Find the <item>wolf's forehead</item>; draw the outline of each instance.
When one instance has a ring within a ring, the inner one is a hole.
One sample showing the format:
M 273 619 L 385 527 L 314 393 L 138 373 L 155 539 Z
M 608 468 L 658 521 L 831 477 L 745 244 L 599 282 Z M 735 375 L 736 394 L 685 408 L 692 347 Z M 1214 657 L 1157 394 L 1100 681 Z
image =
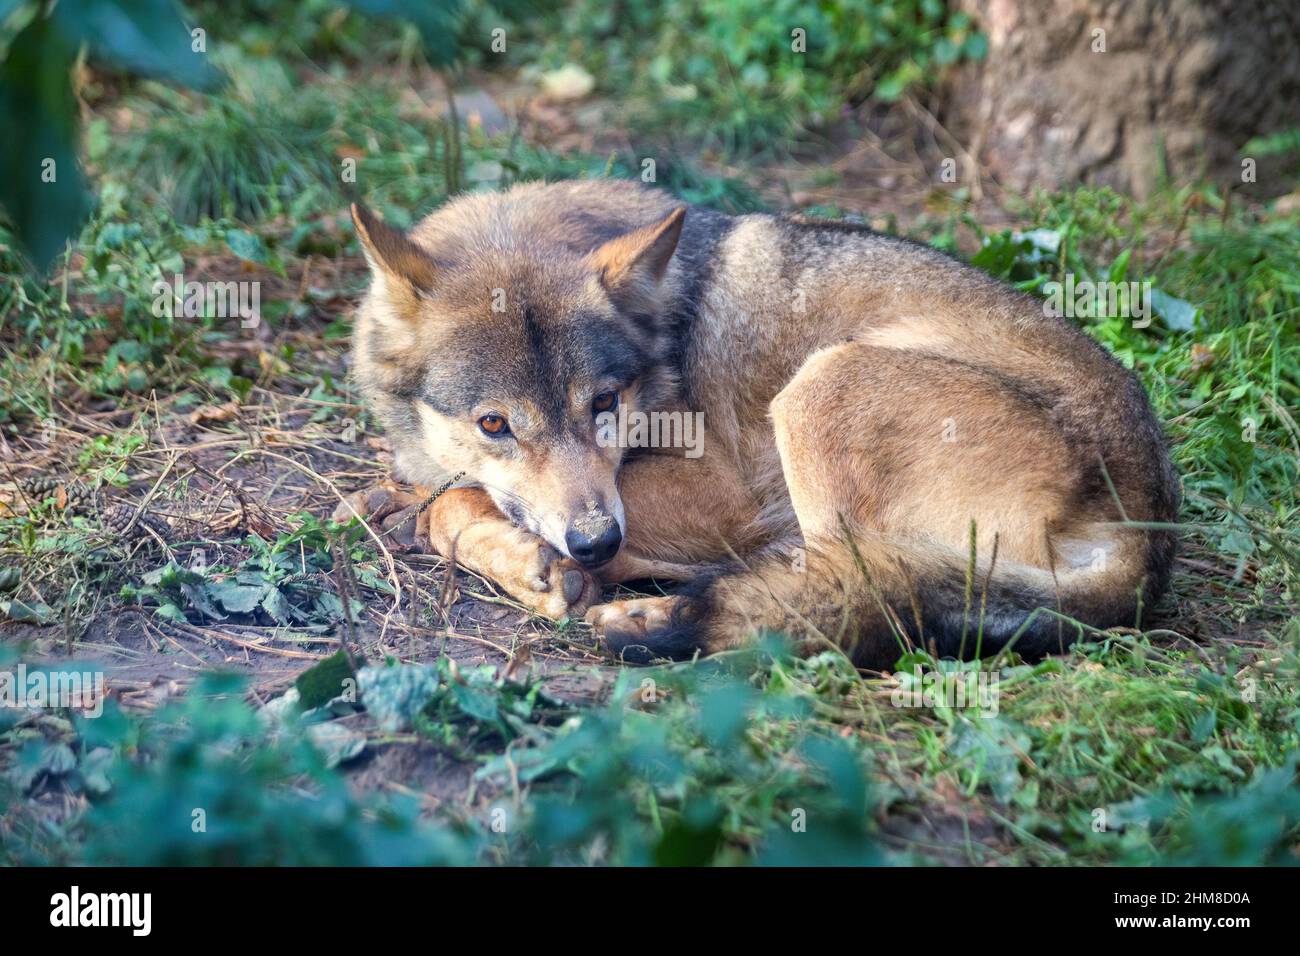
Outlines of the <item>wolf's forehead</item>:
M 546 321 L 530 309 L 523 309 L 521 315 L 468 325 L 451 335 L 429 364 L 423 398 L 444 414 L 464 413 L 484 403 L 526 400 L 548 420 L 561 421 L 567 417 L 573 388 L 607 382 L 623 385 L 642 374 L 647 358 L 645 350 L 617 322 L 601 316 L 577 314 L 560 321 Z

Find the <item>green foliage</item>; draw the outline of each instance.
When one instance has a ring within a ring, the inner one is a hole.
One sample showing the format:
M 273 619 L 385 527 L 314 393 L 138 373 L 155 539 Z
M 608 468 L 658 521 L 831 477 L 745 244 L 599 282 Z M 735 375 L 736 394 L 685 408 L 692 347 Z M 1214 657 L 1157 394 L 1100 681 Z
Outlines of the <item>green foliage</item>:
M 199 563 L 186 567 L 172 561 L 143 575 L 143 586 L 124 585 L 121 597 L 133 602 L 154 604 L 158 615 L 183 623 L 193 614 L 198 621 L 212 620 L 262 618 L 279 625 L 292 625 L 307 629 L 330 629 L 345 620 L 344 602 L 330 573 L 335 569 L 332 547 L 349 548 L 360 585 L 375 591 L 388 592 L 391 586 L 374 572 L 371 554 L 358 544 L 363 530 L 355 526 L 340 530 L 305 513 L 295 516 L 299 527 L 269 543 L 254 533 L 245 540 L 252 554 L 234 568 Z M 353 597 L 350 617 L 359 618 L 364 606 L 360 599 Z
M 1259 770 L 1249 783 L 1233 793 L 1188 800 L 1168 791 L 1136 800 L 1124 809 L 1125 815 L 1138 821 L 1138 825 L 1164 829 L 1167 850 L 1159 857 L 1135 853 L 1134 863 L 1201 867 L 1222 866 L 1297 866 L 1295 849 L 1300 838 L 1300 785 L 1294 756 L 1281 767 Z
M 964 58 L 981 59 L 987 46 L 964 13 L 951 13 L 943 0 L 891 0 L 863 5 L 832 0 L 718 0 L 622 5 L 579 0 L 540 22 L 534 33 L 545 46 L 542 64 L 554 67 L 566 62 L 580 63 L 602 83 L 637 105 L 632 125 L 654 124 L 702 136 L 726 150 L 761 151 L 800 126 L 827 121 L 844 105 L 873 95 L 883 100 L 895 100 L 938 69 Z M 806 52 L 796 52 L 794 30 L 805 30 Z
M 198 88 L 212 83 L 216 76 L 203 56 L 191 49 L 191 38 L 170 0 L 135 0 L 129 3 L 110 0 L 69 0 L 51 5 L 24 3 L 8 5 L 3 29 L 26 18 L 26 25 L 13 36 L 0 31 L 0 39 L 8 39 L 0 67 L 0 139 L 8 145 L 0 156 L 0 207 L 6 212 L 18 238 L 42 269 L 62 251 L 67 238 L 76 234 L 90 207 L 78 161 L 77 110 L 70 79 L 71 69 L 80 49 L 87 46 L 93 58 L 134 73 L 157 76 Z
M 1027 210 L 1037 230 L 987 236 L 972 262 L 1028 291 L 1045 296 L 1050 281 L 1149 282 L 1155 315 L 1149 325 L 1093 306 L 1074 320 L 1143 377 L 1161 420 L 1169 422 L 1191 515 L 1214 524 L 1191 530 L 1209 535 L 1213 549 L 1243 562 L 1263 555 L 1274 566 L 1272 583 L 1293 594 L 1300 571 L 1300 546 L 1293 517 L 1300 511 L 1300 429 L 1291 411 L 1300 399 L 1300 237 L 1293 220 L 1262 219 L 1248 210 L 1225 216 L 1220 195 L 1188 189 L 1141 204 L 1105 189 L 1085 189 L 1037 199 Z M 1145 251 L 1151 234 L 1173 220 L 1188 232 L 1185 242 L 1152 259 Z
M 809 680 L 815 665 L 791 659 L 775 646 L 712 660 L 695 667 L 622 673 L 605 708 L 584 711 L 553 731 L 532 733 L 532 748 L 516 748 L 482 767 L 480 779 L 503 782 L 513 775 L 537 794 L 524 814 L 528 838 L 524 846 L 528 861 L 680 865 L 756 861 L 774 865 L 825 863 L 860 865 L 884 862 L 872 834 L 864 751 L 827 734 L 812 718 Z
M 106 771 L 112 790 L 80 820 L 86 861 L 104 865 L 416 865 L 464 863 L 472 859 L 473 841 L 462 834 L 423 824 L 410 802 L 358 802 L 340 775 L 328 769 L 313 746 L 301 737 L 283 743 L 267 741 L 262 721 L 236 694 L 241 684 L 233 678 L 207 677 L 183 703 L 171 706 L 154 720 L 131 753 L 121 740 L 108 740 L 118 757 Z
M 306 738 L 294 731 L 267 738 L 263 721 L 238 698 L 239 681 L 226 677 L 205 677 L 187 697 L 143 723 L 122 716 L 113 704 L 99 720 L 79 720 L 57 740 L 29 741 L 31 748 L 4 779 L 23 788 L 94 775 L 93 801 L 84 815 L 59 829 L 59 845 L 74 861 L 117 865 L 340 865 L 480 862 L 591 863 L 682 865 L 743 861 L 757 849 L 759 862 L 777 865 L 817 863 L 860 864 L 884 861 L 871 835 L 863 754 L 857 747 L 805 726 L 806 665 L 779 657 L 749 657 L 679 673 L 655 672 L 659 690 L 647 692 L 648 672 L 629 673 L 607 707 L 578 713 L 567 720 L 531 686 L 454 673 L 445 666 L 421 714 L 426 722 L 449 722 L 461 728 L 460 742 L 512 739 L 514 746 L 480 770 L 481 786 L 508 779 L 510 766 L 536 795 L 515 808 L 505 835 L 492 834 L 491 807 L 480 819 L 421 822 L 409 806 L 356 798 Z M 372 681 L 362 700 L 381 692 Z
M 295 686 L 299 693 L 301 710 L 311 710 L 325 705 L 345 691 L 345 681 L 351 680 L 355 681 L 356 675 L 346 653 L 339 651 L 300 674 L 295 682 Z
M 220 77 L 206 57 L 206 35 L 201 43 L 193 37 L 171 0 L 62 0 L 58 4 L 13 3 L 0 10 L 0 139 L 13 146 L 0 154 L 0 207 L 7 215 L 17 240 L 43 270 L 76 234 L 91 207 L 78 157 L 78 110 L 71 83 L 71 70 L 81 50 L 87 48 L 93 61 L 195 90 L 212 87 Z M 367 14 L 408 20 L 419 29 L 430 64 L 447 67 L 459 56 L 458 26 L 466 12 L 462 0 L 352 0 L 350 5 Z M 244 130 L 251 140 L 235 144 L 249 150 L 248 163 L 268 162 L 258 173 L 289 185 L 303 172 L 300 151 L 295 164 L 283 162 L 295 145 L 281 140 L 295 130 L 276 134 L 253 123 L 229 124 L 217 115 L 207 133 L 233 128 Z M 188 167 L 191 175 L 217 178 L 219 190 L 233 173 L 219 162 L 229 156 L 205 151 L 202 132 L 189 127 L 186 141 L 195 152 Z M 217 198 L 248 203 L 249 197 L 219 193 Z M 218 164 L 204 166 L 215 157 Z

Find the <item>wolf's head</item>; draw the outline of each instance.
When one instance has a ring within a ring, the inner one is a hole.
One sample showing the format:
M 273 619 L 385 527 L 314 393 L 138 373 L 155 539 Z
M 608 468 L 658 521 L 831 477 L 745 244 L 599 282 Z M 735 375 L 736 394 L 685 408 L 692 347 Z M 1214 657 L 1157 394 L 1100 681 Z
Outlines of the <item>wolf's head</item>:
M 372 271 L 372 287 L 358 314 L 354 368 L 366 397 L 392 436 L 399 474 L 414 482 L 431 486 L 446 472 L 463 472 L 485 488 L 506 516 L 580 562 L 594 567 L 612 558 L 621 544 L 626 519 L 615 478 L 625 451 L 597 421 L 605 413 L 659 407 L 672 400 L 676 384 L 666 358 L 671 347 L 662 319 L 670 284 L 669 265 L 681 233 L 685 206 L 631 230 L 556 213 L 556 221 L 490 206 L 481 200 L 441 212 L 407 236 L 356 205 L 352 216 Z

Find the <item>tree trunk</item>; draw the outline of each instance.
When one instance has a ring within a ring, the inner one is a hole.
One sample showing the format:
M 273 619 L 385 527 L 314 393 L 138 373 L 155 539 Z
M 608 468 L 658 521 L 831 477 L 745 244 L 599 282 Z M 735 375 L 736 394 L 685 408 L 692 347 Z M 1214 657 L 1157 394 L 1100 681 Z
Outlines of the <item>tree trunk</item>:
M 1178 181 L 1204 176 L 1263 195 L 1285 191 L 1284 158 L 1257 157 L 1256 184 L 1243 183 L 1242 148 L 1252 136 L 1300 128 L 1300 0 L 958 0 L 990 40 L 986 59 L 958 70 L 945 96 L 944 120 L 1003 185 L 1020 191 L 1083 182 L 1109 185 L 1140 197 L 1149 194 L 1165 175 Z

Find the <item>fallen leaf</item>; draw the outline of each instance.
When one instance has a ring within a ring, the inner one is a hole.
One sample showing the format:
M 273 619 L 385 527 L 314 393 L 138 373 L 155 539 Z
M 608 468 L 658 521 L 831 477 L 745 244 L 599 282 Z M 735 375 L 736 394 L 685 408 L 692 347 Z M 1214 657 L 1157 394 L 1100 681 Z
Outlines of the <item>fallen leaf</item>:
M 232 401 L 221 405 L 205 405 L 195 410 L 188 416 L 188 420 L 191 425 L 200 425 L 230 421 L 237 417 L 239 409 L 239 402 Z
M 1216 360 L 1216 355 L 1213 350 L 1200 343 L 1194 343 L 1191 348 L 1191 352 L 1189 364 L 1191 372 L 1199 372 L 1211 365 Z

